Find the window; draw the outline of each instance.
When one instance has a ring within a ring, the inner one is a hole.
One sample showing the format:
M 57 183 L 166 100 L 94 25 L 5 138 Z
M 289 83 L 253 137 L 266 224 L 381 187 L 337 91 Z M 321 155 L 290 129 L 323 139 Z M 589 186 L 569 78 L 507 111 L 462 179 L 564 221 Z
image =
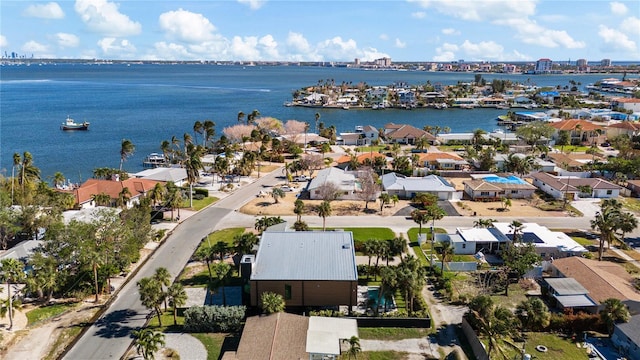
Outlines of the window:
M 285 300 L 290 300 L 292 297 L 292 290 L 291 285 L 285 284 L 285 294 L 284 296 Z
M 464 249 L 466 249 L 466 245 L 464 242 L 462 245 L 463 250 Z
M 607 193 L 605 194 L 610 195 L 612 194 L 612 190 L 607 190 Z
M 511 190 L 511 194 L 517 194 L 518 192 L 518 190 Z
M 488 192 L 481 192 L 480 195 L 483 196 L 488 196 L 491 194 Z

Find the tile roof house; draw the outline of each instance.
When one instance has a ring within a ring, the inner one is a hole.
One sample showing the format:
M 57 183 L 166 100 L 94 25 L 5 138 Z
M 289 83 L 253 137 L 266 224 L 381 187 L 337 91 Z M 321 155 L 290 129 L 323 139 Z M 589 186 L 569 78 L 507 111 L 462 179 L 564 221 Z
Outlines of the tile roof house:
M 396 195 L 400 198 L 405 199 L 410 199 L 414 197 L 419 193 L 429 193 L 438 196 L 438 200 L 453 200 L 456 196 L 456 189 L 442 177 L 434 175 L 430 175 L 422 177 L 407 177 L 393 172 L 385 174 L 381 177 L 383 189 L 390 195 Z
M 613 99 L 611 103 L 612 107 L 618 107 L 623 108 L 626 110 L 630 110 L 634 112 L 640 112 L 640 99 L 634 98 L 624 98 L 623 97 L 619 98 Z
M 606 129 L 606 134 L 608 138 L 612 138 L 617 136 L 624 135 L 631 137 L 640 135 L 640 122 L 636 121 L 622 121 L 617 123 L 609 125 Z
M 614 331 L 611 337 L 614 346 L 623 351 L 624 356 L 629 359 L 636 360 L 640 359 L 640 315 L 635 315 L 630 317 L 629 321 L 625 323 L 614 324 Z
M 387 157 L 385 155 L 378 152 L 367 152 L 365 153 L 361 153 L 355 157 L 359 165 L 365 164 L 365 162 L 375 162 L 376 158 L 381 158 L 387 161 Z M 353 156 L 348 155 L 344 155 L 335 160 L 338 165 L 337 166 L 342 169 L 348 168 Z
M 331 307 L 346 306 L 350 307 L 357 306 L 357 286 L 358 280 L 353 237 L 351 232 L 344 231 L 312 232 L 264 232 L 261 238 L 259 248 L 250 268 L 249 282 L 250 286 L 250 304 L 256 307 L 263 292 L 273 292 L 283 296 L 287 307 L 297 307 L 316 306 Z
M 409 144 L 415 144 L 416 140 L 425 137 L 432 143 L 436 141 L 436 137 L 430 133 L 410 125 L 400 125 L 392 123 L 389 123 L 384 126 L 384 132 L 386 140 L 390 143 Z
M 596 155 L 592 155 L 584 153 L 572 153 L 568 154 L 560 153 L 550 153 L 546 156 L 557 165 L 556 166 L 568 171 L 580 171 L 589 167 L 591 163 L 596 162 L 606 162 L 606 158 L 603 158 Z
M 620 300 L 629 306 L 636 307 L 638 302 L 640 302 L 640 293 L 634 289 L 632 282 L 633 278 L 621 265 L 607 261 L 600 261 L 588 259 L 576 256 L 558 259 L 554 259 L 550 266 L 552 276 L 557 277 L 568 277 L 573 278 L 577 281 L 589 292 L 589 296 L 599 304 L 609 298 L 615 298 Z
M 330 359 L 337 359 L 341 352 L 341 343 L 343 339 L 347 339 L 358 335 L 357 323 L 355 319 L 350 319 L 322 317 L 308 317 L 285 313 L 277 313 L 265 316 L 255 316 L 247 318 L 238 347 L 237 352 L 227 352 L 223 355 L 222 360 L 268 360 L 272 359 L 285 360 Z
M 536 187 L 517 177 L 513 176 L 504 177 L 493 175 L 484 175 L 470 180 L 463 181 L 464 189 L 464 193 L 470 197 L 473 201 L 498 201 L 504 198 L 512 198 L 516 199 L 531 198 L 535 192 Z
M 71 191 L 75 197 L 76 204 L 83 208 L 87 208 L 96 207 L 91 196 L 105 193 L 109 195 L 113 204 L 125 187 L 128 189 L 131 195 L 127 203 L 127 207 L 131 207 L 135 203 L 139 202 L 140 197 L 145 195 L 149 191 L 159 182 L 157 181 L 144 179 L 131 178 L 121 181 L 109 180 L 89 179 L 77 188 Z
M 589 121 L 578 119 L 568 119 L 550 123 L 548 124 L 556 130 L 553 136 L 553 139 L 557 140 L 560 131 L 568 131 L 570 135 L 570 144 L 586 144 L 599 143 L 606 138 L 600 133 L 604 133 L 604 128 L 601 126 Z
M 428 151 L 430 152 L 417 154 L 419 161 L 418 167 L 430 170 L 462 170 L 468 167 L 469 163 L 456 153 L 448 152 Z M 420 168 L 415 171 L 420 171 Z
M 541 190 L 557 199 L 563 199 L 566 197 L 573 199 L 576 197 L 589 198 L 617 198 L 623 188 L 603 179 L 595 178 L 561 177 L 542 172 L 530 174 L 533 179 L 533 185 Z M 584 192 L 585 189 L 590 189 L 589 193 Z

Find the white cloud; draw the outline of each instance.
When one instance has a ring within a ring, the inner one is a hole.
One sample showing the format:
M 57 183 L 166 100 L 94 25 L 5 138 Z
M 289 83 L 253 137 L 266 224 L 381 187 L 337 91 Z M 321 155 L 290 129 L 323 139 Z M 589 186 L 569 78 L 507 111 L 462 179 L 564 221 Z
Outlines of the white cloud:
M 23 13 L 24 16 L 40 18 L 47 19 L 61 19 L 65 17 L 64 13 L 60 6 L 55 2 L 49 2 L 51 3 L 36 5 L 31 5 L 27 7 Z
M 604 51 L 609 51 L 613 52 L 618 51 L 633 52 L 637 52 L 637 46 L 636 42 L 632 40 L 625 34 L 615 29 L 609 28 L 600 24 L 598 34 L 603 40 L 602 49 Z
M 54 36 L 55 40 L 60 47 L 69 48 L 74 48 L 78 46 L 79 44 L 79 39 L 76 35 L 67 33 L 56 33 Z
M 258 43 L 257 37 L 251 36 L 242 38 L 238 36 L 234 36 L 231 42 L 231 45 L 229 50 L 230 54 L 234 56 L 235 59 L 250 60 L 261 60 L 260 54 L 256 47 Z
M 358 56 L 358 51 L 356 42 L 353 39 L 345 40 L 338 36 L 331 39 L 328 39 L 323 41 L 317 45 L 317 50 L 319 54 L 322 54 L 323 58 L 327 60 L 342 60 Z M 364 61 L 369 61 L 371 60 L 360 57 Z
M 396 38 L 395 41 L 395 47 L 398 48 L 405 48 L 406 46 L 406 42 L 402 42 L 399 38 Z
M 574 40 L 565 30 L 554 30 L 545 28 L 539 25 L 534 21 L 530 19 L 520 19 L 514 18 L 512 19 L 506 19 L 495 21 L 494 23 L 511 27 L 516 31 L 516 38 L 518 38 L 527 44 L 533 44 L 549 48 L 562 47 L 572 49 L 579 48 L 583 48 L 586 46 L 585 42 Z
M 624 3 L 616 2 L 610 2 L 610 7 L 612 14 L 619 16 L 622 16 L 626 14 L 628 10 L 625 4 Z
M 120 37 L 140 34 L 141 30 L 141 24 L 132 20 L 126 15 L 119 12 L 117 4 L 103 0 L 77 0 L 75 4 L 75 10 L 87 27 L 92 31 L 110 37 Z
M 418 11 L 420 12 L 413 12 L 411 15 L 412 18 L 418 19 L 422 19 L 426 17 L 426 12 Z
M 136 49 L 134 45 L 127 40 L 123 39 L 119 40 L 113 37 L 107 37 L 98 41 L 97 44 L 101 49 L 103 54 L 113 57 L 124 58 L 129 58 L 135 55 Z
M 172 43 L 160 42 L 154 43 L 154 55 L 149 55 L 145 58 L 150 59 L 164 59 L 168 60 L 191 59 L 195 57 L 190 53 L 187 48 L 183 45 Z
M 9 43 L 5 35 L 0 35 L 0 47 L 4 47 L 8 46 Z
M 35 41 L 28 41 L 28 42 L 24 44 L 21 48 L 21 50 L 29 55 L 32 54 L 37 57 L 39 56 L 41 57 L 45 54 L 49 52 L 49 48 L 45 45 L 39 43 Z
M 499 59 L 503 58 L 504 47 L 492 41 L 484 41 L 477 43 L 472 43 L 468 40 L 465 40 L 463 44 L 460 47 L 465 54 L 465 56 L 470 57 L 474 60 Z
M 278 44 L 275 40 L 272 35 L 267 35 L 260 38 L 258 42 L 258 46 L 261 51 L 266 59 L 271 60 L 278 60 L 281 58 L 278 49 Z
M 441 30 L 442 34 L 449 35 L 459 35 L 460 33 L 460 32 L 453 28 L 445 28 Z
M 621 22 L 619 27 L 621 31 L 633 38 L 640 39 L 640 19 L 636 17 L 628 17 Z
M 459 48 L 457 45 L 449 43 L 445 43 L 441 46 L 436 48 L 436 54 L 433 58 L 433 61 L 440 62 L 449 62 L 455 60 L 456 58 L 455 52 L 457 52 Z
M 312 50 L 306 38 L 302 34 L 293 32 L 290 32 L 286 41 L 286 44 L 296 52 L 304 53 L 308 53 Z
M 356 56 L 353 57 L 357 57 L 363 61 L 371 61 L 382 58 L 387 57 L 391 58 L 388 54 L 380 52 L 377 49 L 373 48 L 366 48 L 356 52 Z M 352 59 L 347 58 L 343 58 L 342 60 L 354 60 L 351 58 Z
M 160 15 L 159 20 L 160 28 L 165 31 L 168 37 L 180 41 L 191 43 L 197 43 L 210 40 L 214 38 L 213 32 L 216 30 L 215 26 L 203 15 L 179 9 L 180 10 L 166 12 Z
M 255 10 L 256 10 L 262 7 L 266 2 L 266 0 L 238 0 L 238 3 L 245 5 L 248 5 L 250 9 Z
M 385 41 L 389 40 L 389 36 L 386 34 L 380 34 L 379 37 L 379 39 Z

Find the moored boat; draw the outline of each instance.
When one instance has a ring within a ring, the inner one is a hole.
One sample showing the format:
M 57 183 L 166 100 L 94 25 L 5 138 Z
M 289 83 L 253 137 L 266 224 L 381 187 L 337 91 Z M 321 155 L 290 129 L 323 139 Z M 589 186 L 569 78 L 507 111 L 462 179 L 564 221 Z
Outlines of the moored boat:
M 166 157 L 162 154 L 156 153 L 150 153 L 143 161 L 143 167 L 151 167 L 153 168 L 158 167 L 164 165 L 167 161 Z
M 72 119 L 68 116 L 65 122 L 61 124 L 61 129 L 64 130 L 88 130 L 90 123 L 88 122 L 77 123 Z

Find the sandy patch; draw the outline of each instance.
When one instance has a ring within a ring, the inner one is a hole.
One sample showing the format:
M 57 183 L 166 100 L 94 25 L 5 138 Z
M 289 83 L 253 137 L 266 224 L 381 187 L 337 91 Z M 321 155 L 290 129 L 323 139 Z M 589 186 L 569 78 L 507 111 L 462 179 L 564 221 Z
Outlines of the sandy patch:
M 512 206 L 505 211 L 501 202 L 460 201 L 459 203 L 454 203 L 456 210 L 463 216 L 494 217 L 502 217 L 506 216 L 513 217 L 563 217 L 567 215 L 561 211 L 544 211 L 535 207 L 535 200 L 511 199 Z

